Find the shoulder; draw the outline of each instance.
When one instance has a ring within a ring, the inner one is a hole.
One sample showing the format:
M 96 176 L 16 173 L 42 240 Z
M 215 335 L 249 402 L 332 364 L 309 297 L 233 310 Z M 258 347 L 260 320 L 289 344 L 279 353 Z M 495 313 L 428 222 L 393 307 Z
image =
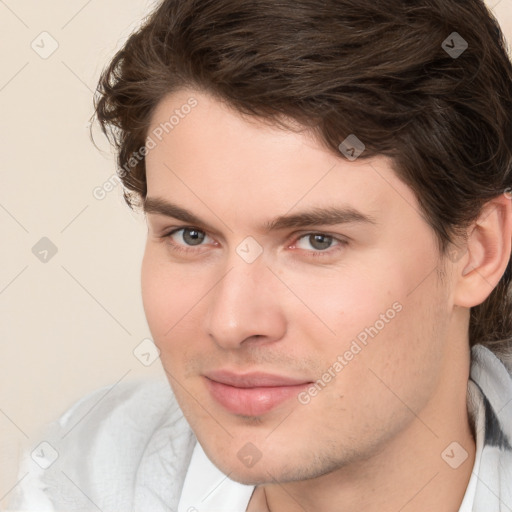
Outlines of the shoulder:
M 142 510 L 148 506 L 153 510 L 172 510 L 171 504 L 178 499 L 180 490 L 195 443 L 195 439 L 165 379 L 121 382 L 95 390 L 76 402 L 56 421 L 46 426 L 24 455 L 19 474 L 21 481 L 16 490 L 14 504 L 17 509 L 49 511 L 121 510 L 135 510 L 135 504 L 139 502 Z
M 472 412 L 477 445 L 477 453 L 472 478 L 473 484 L 471 510 L 499 510 L 502 503 L 512 503 L 512 488 L 509 484 L 512 480 L 512 374 L 504 362 L 508 359 L 501 354 L 500 358 L 488 348 L 482 345 L 474 345 L 471 350 L 472 360 L 468 399 L 468 410 Z

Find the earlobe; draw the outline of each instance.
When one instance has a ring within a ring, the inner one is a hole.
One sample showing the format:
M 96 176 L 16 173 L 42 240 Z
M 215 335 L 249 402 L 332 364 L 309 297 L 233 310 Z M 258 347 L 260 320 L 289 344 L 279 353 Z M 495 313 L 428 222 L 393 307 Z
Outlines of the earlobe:
M 454 292 L 454 303 L 459 306 L 471 308 L 478 305 L 485 301 L 502 277 L 510 260 L 512 240 L 512 200 L 509 193 L 504 193 L 489 201 L 484 205 L 478 218 L 468 231 L 467 246 L 467 254 L 461 260 L 457 271 L 459 275 Z

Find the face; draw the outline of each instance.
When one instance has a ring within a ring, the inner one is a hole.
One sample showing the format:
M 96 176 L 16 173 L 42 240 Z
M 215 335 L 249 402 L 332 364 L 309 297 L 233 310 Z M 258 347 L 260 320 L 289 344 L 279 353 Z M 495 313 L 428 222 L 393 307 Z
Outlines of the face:
M 183 90 L 164 98 L 154 113 L 148 134 L 153 139 L 146 157 L 148 236 L 142 270 L 143 301 L 148 323 L 171 386 L 186 417 L 209 458 L 233 479 L 252 484 L 312 478 L 367 458 L 408 427 L 412 419 L 409 408 L 420 412 L 433 398 L 443 379 L 442 362 L 450 315 L 450 292 L 434 271 L 439 257 L 433 232 L 422 217 L 413 192 L 394 175 L 391 161 L 383 157 L 350 161 L 342 153 L 335 155 L 306 132 L 287 131 L 240 115 L 202 92 Z M 182 114 L 171 128 L 161 129 L 177 109 Z

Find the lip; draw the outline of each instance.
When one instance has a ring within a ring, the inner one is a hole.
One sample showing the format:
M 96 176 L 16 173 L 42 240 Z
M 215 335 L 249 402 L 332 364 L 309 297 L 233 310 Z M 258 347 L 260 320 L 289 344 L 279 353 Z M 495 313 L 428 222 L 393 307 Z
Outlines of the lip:
M 204 376 L 206 385 L 213 399 L 230 412 L 237 415 L 250 416 L 258 416 L 268 412 L 290 399 L 295 397 L 306 387 L 310 385 L 311 381 L 258 372 L 256 373 L 238 374 L 226 371 L 214 371 Z

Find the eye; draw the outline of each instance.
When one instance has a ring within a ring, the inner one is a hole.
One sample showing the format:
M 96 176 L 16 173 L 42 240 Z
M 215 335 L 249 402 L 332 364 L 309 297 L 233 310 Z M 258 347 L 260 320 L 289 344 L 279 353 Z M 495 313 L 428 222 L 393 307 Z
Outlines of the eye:
M 194 252 L 196 247 L 202 247 L 204 240 L 213 240 L 208 237 L 205 232 L 194 227 L 182 227 L 173 230 L 162 237 L 166 239 L 171 249 L 178 252 Z
M 348 244 L 348 241 L 323 233 L 308 233 L 299 237 L 291 247 L 307 251 L 313 256 L 331 255 L 335 252 L 341 250 L 344 246 Z
M 334 238 L 328 235 L 317 233 L 313 234 L 308 234 L 301 237 L 299 241 L 303 240 L 307 240 L 307 244 L 308 244 L 316 250 L 322 251 L 330 248 L 330 247 L 334 240 Z M 303 249 L 308 249 L 308 247 L 299 247 Z
M 176 235 L 184 241 L 186 245 L 194 246 L 199 245 L 203 242 L 206 236 L 204 232 L 201 231 L 194 228 L 181 228 L 181 229 L 174 231 L 168 235 L 172 237 Z M 181 232 L 180 236 L 177 234 Z

